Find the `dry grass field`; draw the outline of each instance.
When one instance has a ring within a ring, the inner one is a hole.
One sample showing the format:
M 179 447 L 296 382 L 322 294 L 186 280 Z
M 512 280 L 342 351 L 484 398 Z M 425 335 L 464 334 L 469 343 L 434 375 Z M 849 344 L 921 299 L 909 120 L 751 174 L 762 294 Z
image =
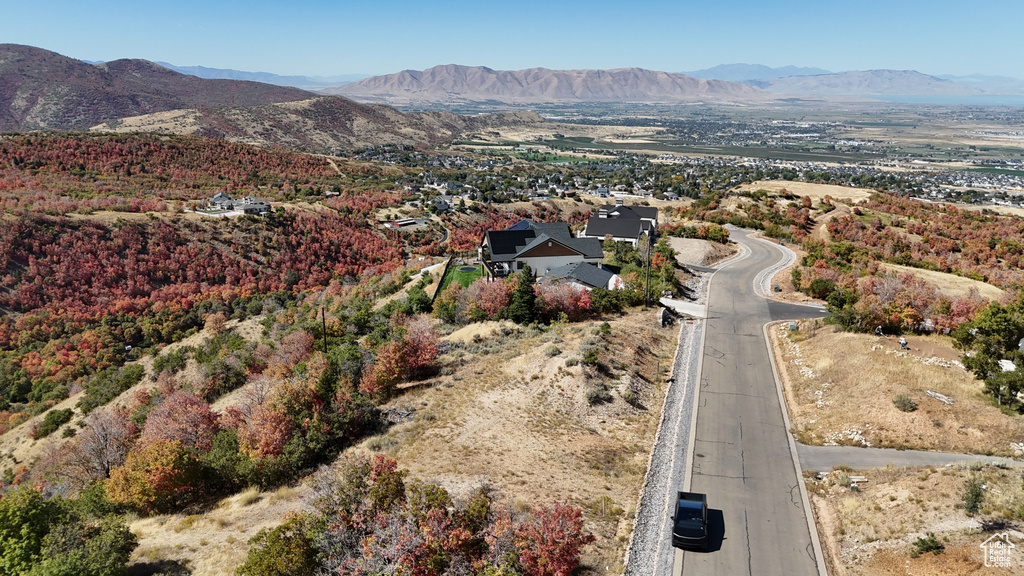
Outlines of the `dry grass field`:
M 843 202 L 856 203 L 869 198 L 875 191 L 870 189 L 792 181 L 773 181 L 757 181 L 739 186 L 736 190 L 740 192 L 763 190 L 774 192 L 780 192 L 784 189 L 790 193 L 800 196 L 809 196 L 813 201 L 820 202 L 827 194 L 835 199 Z
M 823 478 L 808 478 L 807 485 L 832 576 L 948 576 L 1021 574 L 1024 569 L 1024 555 L 1021 550 L 1024 535 L 1011 519 L 1024 516 L 1024 493 L 1019 470 L 969 464 L 939 468 L 893 468 L 858 471 L 834 470 Z M 985 566 L 984 550 L 979 545 L 998 532 L 1006 532 L 1018 548 L 1011 553 L 1011 566 L 1007 568 Z M 972 478 L 986 486 L 981 510 L 976 519 L 969 518 L 962 504 L 966 484 Z M 932 533 L 946 548 L 939 555 L 927 551 L 915 558 L 913 542 Z M 851 490 L 849 477 L 858 475 L 867 478 Z
M 833 331 L 831 326 L 814 327 L 814 322 L 805 322 L 797 332 L 790 332 L 778 324 L 770 327 L 769 334 L 779 367 L 794 433 L 799 441 L 809 444 L 857 445 L 1013 456 L 1012 442 L 1020 442 L 1024 435 L 1024 417 L 1004 415 L 982 392 L 982 384 L 955 362 L 960 356 L 945 336 L 909 337 L 910 352 L 899 352 L 896 339 Z M 906 394 L 918 404 L 915 411 L 903 412 L 894 405 L 893 398 Z M 948 405 L 928 395 L 927 390 L 951 397 L 953 404 Z
M 919 279 L 933 286 L 948 297 L 955 298 L 966 296 L 974 288 L 982 298 L 992 301 L 1001 301 L 1004 294 L 1003 290 L 991 284 L 956 275 L 893 264 L 880 263 L 880 268 L 888 272 L 901 275 L 909 272 Z

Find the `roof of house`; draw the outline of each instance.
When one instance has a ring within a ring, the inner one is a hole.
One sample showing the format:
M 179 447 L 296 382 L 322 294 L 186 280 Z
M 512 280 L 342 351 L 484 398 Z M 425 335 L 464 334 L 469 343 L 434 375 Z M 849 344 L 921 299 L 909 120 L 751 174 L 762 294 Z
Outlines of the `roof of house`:
M 549 240 L 555 241 L 581 254 L 586 258 L 603 258 L 603 251 L 599 239 L 573 238 L 567 224 L 563 222 L 553 223 L 537 223 L 527 220 L 523 220 L 504 230 L 486 231 L 485 238 L 493 262 L 512 261 L 522 253 Z
M 646 231 L 649 227 L 647 223 L 639 219 L 624 218 L 610 218 L 590 217 L 584 230 L 587 237 L 602 238 L 610 234 L 614 238 L 623 238 L 638 239 L 642 233 Z
M 615 205 L 604 205 L 598 208 L 598 212 L 606 212 L 609 217 L 625 219 L 652 219 L 657 221 L 658 217 L 658 209 L 653 207 Z
M 589 263 L 581 262 L 580 263 L 570 264 L 558 267 L 548 271 L 546 278 L 565 278 L 595 288 L 607 288 L 610 281 L 614 275 L 613 273 Z

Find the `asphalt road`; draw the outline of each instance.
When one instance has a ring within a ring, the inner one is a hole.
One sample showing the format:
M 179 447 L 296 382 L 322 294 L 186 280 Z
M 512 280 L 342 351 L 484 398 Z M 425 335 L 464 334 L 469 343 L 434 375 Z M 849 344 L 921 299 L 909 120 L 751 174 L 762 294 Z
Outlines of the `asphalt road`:
M 903 466 L 944 466 L 949 464 L 978 462 L 1011 466 L 1022 466 L 1024 462 L 1007 458 L 993 457 L 974 454 L 965 454 L 910 450 L 837 446 L 813 446 L 797 444 L 802 469 L 817 471 L 828 471 L 838 465 L 844 465 L 856 470 L 875 468 L 883 468 L 888 465 Z
M 691 575 L 819 576 L 819 571 L 808 526 L 808 511 L 804 508 L 791 447 L 763 332 L 763 324 L 770 321 L 824 316 L 822 309 L 769 301 L 755 294 L 754 283 L 759 272 L 783 259 L 783 252 L 775 245 L 746 238 L 746 231 L 733 230 L 730 237 L 746 247 L 749 253 L 717 272 L 710 283 L 692 463 L 689 477 L 690 491 L 707 493 L 711 520 L 711 544 L 709 553 L 675 550 L 673 574 Z

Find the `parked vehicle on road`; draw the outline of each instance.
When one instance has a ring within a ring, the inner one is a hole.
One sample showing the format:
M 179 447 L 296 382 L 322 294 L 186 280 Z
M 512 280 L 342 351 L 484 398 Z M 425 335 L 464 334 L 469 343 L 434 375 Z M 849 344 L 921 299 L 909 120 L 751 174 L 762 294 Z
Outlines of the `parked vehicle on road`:
M 674 508 L 672 538 L 673 547 L 683 549 L 698 549 L 707 552 L 708 546 L 707 498 L 705 494 L 686 492 L 679 491 L 677 495 L 677 500 Z

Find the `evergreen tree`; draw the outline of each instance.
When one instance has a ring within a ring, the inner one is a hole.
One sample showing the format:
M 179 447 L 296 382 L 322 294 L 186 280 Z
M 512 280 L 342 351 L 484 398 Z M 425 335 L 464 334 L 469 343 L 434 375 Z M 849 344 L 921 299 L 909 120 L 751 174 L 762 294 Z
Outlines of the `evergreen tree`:
M 535 286 L 535 277 L 530 265 L 524 265 L 523 270 L 517 274 L 517 285 L 511 296 L 509 305 L 502 310 L 500 316 L 505 319 L 511 320 L 519 324 L 529 324 L 537 319 L 537 308 Z

